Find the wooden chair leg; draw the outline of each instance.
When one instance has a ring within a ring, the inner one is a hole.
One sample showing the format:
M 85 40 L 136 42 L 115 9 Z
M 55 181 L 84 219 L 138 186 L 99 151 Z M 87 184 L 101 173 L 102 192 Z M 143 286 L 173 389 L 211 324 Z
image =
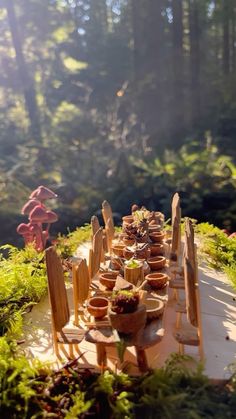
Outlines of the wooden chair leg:
M 180 355 L 184 355 L 184 345 L 180 343 L 179 344 L 179 353 Z
M 141 372 L 147 372 L 148 370 L 149 369 L 146 355 L 145 350 L 138 349 L 136 346 L 135 349 L 137 358 L 138 366 Z
M 55 354 L 58 358 L 59 356 L 59 346 L 57 342 L 55 340 L 54 342 L 54 346 Z
M 52 330 L 52 335 L 54 350 L 55 350 L 55 354 L 58 358 L 59 356 L 59 345 L 57 339 L 57 334 L 55 330 Z
M 72 360 L 74 358 L 73 345 L 74 344 L 69 344 L 69 355 Z
M 175 300 L 178 302 L 179 300 L 179 294 L 177 289 L 174 289 L 173 295 Z
M 177 311 L 176 322 L 176 327 L 177 329 L 180 328 L 182 321 L 182 313 L 178 312 Z
M 200 342 L 198 349 L 199 354 L 201 362 L 202 361 L 204 360 L 204 355 L 202 343 Z

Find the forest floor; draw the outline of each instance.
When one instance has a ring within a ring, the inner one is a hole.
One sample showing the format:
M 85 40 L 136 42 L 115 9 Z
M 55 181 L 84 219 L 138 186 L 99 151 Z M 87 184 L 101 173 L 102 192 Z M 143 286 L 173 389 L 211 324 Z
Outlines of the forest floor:
M 222 379 L 230 377 L 230 373 L 227 369 L 228 365 L 235 361 L 236 333 L 236 295 L 224 274 L 200 265 L 199 274 L 200 307 L 203 339 L 204 363 L 204 371 L 207 376 L 214 379 Z M 35 357 L 44 362 L 52 362 L 55 367 L 59 367 L 67 361 L 64 353 L 59 361 L 54 354 L 52 341 L 50 307 L 47 295 L 25 317 L 24 336 L 25 342 L 21 345 L 28 357 Z M 163 321 L 165 333 L 161 342 L 145 351 L 151 368 L 161 367 L 172 352 L 178 352 L 178 346 L 173 336 L 176 321 L 175 304 L 173 293 L 169 288 L 169 297 Z M 96 346 L 83 340 L 79 346 L 79 352 L 75 356 L 82 354 L 80 360 L 81 368 L 87 367 L 96 369 Z M 129 374 L 137 375 L 136 357 L 134 347 L 130 347 L 126 349 L 124 358 Z M 108 347 L 108 366 L 114 371 L 119 363 L 115 347 Z M 198 361 L 199 357 L 197 348 L 188 346 L 185 352 Z M 68 284 L 67 292 L 73 321 L 73 306 L 72 285 Z M 89 245 L 85 244 L 79 247 L 79 256 L 87 257 Z

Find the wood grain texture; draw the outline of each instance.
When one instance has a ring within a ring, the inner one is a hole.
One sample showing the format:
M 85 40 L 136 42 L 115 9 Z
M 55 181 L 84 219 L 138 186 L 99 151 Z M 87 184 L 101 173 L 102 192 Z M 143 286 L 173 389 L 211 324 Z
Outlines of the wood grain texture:
M 61 331 L 62 329 L 69 320 L 70 317 L 69 308 L 66 291 L 64 279 L 63 268 L 59 257 L 53 247 L 51 247 L 46 250 L 46 263 L 48 282 L 48 287 L 52 316 L 54 327 L 56 331 Z

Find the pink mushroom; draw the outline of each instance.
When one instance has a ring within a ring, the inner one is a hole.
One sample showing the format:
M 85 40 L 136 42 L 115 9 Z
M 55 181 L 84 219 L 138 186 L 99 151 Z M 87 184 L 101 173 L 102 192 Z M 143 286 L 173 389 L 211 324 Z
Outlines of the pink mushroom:
M 27 215 L 31 212 L 34 207 L 35 209 L 35 206 L 40 205 L 41 205 L 41 202 L 39 200 L 35 199 L 31 199 L 22 207 L 21 214 Z
M 31 193 L 30 198 L 31 199 L 35 198 L 41 201 L 45 201 L 44 200 L 57 198 L 57 195 L 52 191 L 48 188 L 45 187 L 41 185 L 35 190 Z
M 36 242 L 39 248 L 44 248 L 44 241 L 42 231 L 43 231 L 42 226 L 42 224 L 47 222 L 48 218 L 47 216 L 47 212 L 42 206 L 38 205 L 39 206 L 34 207 L 32 211 L 30 212 L 29 217 L 31 224 L 35 224 L 40 228 L 35 229 L 35 234 Z
M 234 233 L 230 234 L 229 238 L 235 238 L 236 236 L 236 232 L 232 232 Z
M 30 229 L 33 235 L 33 240 L 35 245 L 35 249 L 38 251 L 42 251 L 44 248 L 44 246 L 42 234 L 42 227 L 35 223 L 30 223 Z
M 42 224 L 43 223 L 47 222 L 48 216 L 47 218 L 47 213 L 46 209 L 44 209 L 41 205 L 37 205 L 37 206 L 33 208 L 29 215 L 29 218 L 32 223 Z
M 33 242 L 33 234 L 30 228 L 30 224 L 28 224 L 22 223 L 18 225 L 17 229 L 17 233 L 23 236 L 25 244 L 25 247 L 28 244 Z

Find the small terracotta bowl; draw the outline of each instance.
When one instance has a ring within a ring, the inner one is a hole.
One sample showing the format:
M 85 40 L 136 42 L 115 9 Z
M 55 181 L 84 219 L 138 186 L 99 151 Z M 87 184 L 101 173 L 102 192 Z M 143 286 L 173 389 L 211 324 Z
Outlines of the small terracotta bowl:
M 161 230 L 161 226 L 158 224 L 149 224 L 148 229 L 150 234 L 151 233 L 156 232 L 160 232 Z
M 107 313 L 108 307 L 108 299 L 107 299 L 103 297 L 93 297 L 89 299 L 87 307 L 88 312 L 96 318 L 100 318 L 104 317 Z
M 122 266 L 122 259 L 117 257 L 111 257 L 110 264 L 111 269 L 114 270 L 120 270 Z
M 112 250 L 115 255 L 119 257 L 123 257 L 123 249 L 125 248 L 125 244 L 117 244 L 112 246 Z
M 130 236 L 123 236 L 122 240 L 125 245 L 128 246 L 132 246 L 135 242 L 135 240 L 130 238 L 128 237 Z
M 156 256 L 149 258 L 147 261 L 152 271 L 159 270 L 165 267 L 166 262 L 166 258 L 163 256 Z
M 127 260 L 131 259 L 134 255 L 134 251 L 133 251 L 127 247 L 126 246 L 123 250 L 123 255 L 126 260 Z
M 105 286 L 108 290 L 112 290 L 114 288 L 116 281 L 116 279 L 119 273 L 119 271 L 114 271 L 112 272 L 106 272 L 100 273 L 99 278 L 100 283 Z
M 127 224 L 131 224 L 134 220 L 133 216 L 131 215 L 126 215 L 128 216 L 123 216 L 122 218 L 123 222 Z
M 168 275 L 164 274 L 165 273 L 155 272 L 157 273 L 152 273 L 145 276 L 145 280 L 147 280 L 147 283 L 154 289 L 161 289 L 165 287 L 169 279 Z
M 158 231 L 154 232 L 153 232 L 149 234 L 149 236 L 152 241 L 152 242 L 156 242 L 159 243 L 163 241 L 165 236 L 164 232 Z
M 163 244 L 159 243 L 151 243 L 150 246 L 151 252 L 151 256 L 163 255 L 164 253 L 164 248 Z

